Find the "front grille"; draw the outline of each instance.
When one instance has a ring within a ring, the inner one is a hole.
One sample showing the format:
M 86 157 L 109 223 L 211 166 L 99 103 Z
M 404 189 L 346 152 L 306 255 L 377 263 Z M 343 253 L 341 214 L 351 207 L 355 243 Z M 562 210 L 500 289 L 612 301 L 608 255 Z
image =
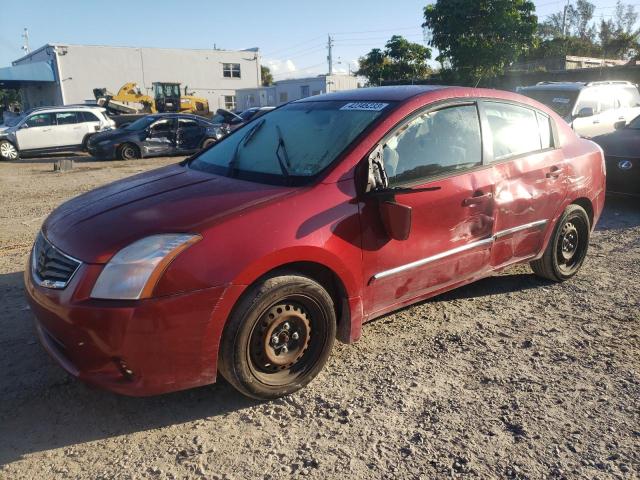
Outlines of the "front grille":
M 74 274 L 80 266 L 81 262 L 57 250 L 40 232 L 34 245 L 31 262 L 31 268 L 33 276 L 37 283 L 43 287 L 55 289 L 61 289 L 65 288 Z

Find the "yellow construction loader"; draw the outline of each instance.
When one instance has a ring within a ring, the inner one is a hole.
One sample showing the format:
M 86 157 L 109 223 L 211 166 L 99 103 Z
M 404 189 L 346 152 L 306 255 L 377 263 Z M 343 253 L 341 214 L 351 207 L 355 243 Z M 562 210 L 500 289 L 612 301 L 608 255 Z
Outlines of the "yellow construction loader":
M 176 112 L 191 113 L 204 116 L 209 116 L 209 105 L 207 99 L 187 94 L 187 90 L 185 86 L 185 94 L 181 95 L 181 88 L 179 83 L 153 82 L 154 97 L 142 93 L 136 82 L 128 82 L 123 85 L 115 95 L 111 93 L 105 88 L 97 88 L 93 90 L 94 95 L 98 104 L 115 113 L 124 114 L 132 114 L 166 112 Z

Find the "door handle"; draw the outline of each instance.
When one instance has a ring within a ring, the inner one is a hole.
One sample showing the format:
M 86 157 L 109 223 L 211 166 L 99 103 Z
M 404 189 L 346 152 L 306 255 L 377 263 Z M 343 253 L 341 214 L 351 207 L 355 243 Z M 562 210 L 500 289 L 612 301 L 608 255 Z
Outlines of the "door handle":
M 486 193 L 478 192 L 479 194 L 473 196 L 468 198 L 464 199 L 463 204 L 463 206 L 470 206 L 480 204 L 492 198 L 492 193 Z
M 564 169 L 560 167 L 554 166 L 555 167 L 551 167 L 550 171 L 546 173 L 546 178 L 556 178 L 560 176 L 564 171 Z
M 601 122 L 599 120 L 595 120 L 594 119 L 593 124 L 598 124 Z

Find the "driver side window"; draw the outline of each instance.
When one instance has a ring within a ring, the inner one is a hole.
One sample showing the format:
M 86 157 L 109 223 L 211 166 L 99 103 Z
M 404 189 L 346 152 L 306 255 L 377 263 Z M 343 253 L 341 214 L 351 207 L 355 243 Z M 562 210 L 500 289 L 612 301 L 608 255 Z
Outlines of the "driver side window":
M 25 124 L 29 127 L 42 127 L 49 126 L 53 125 L 53 115 L 50 113 L 43 113 L 41 114 L 35 114 L 31 116 L 26 120 Z
M 172 120 L 162 120 L 155 123 L 151 126 L 151 131 L 152 135 L 156 136 L 160 136 L 168 134 L 171 132 L 173 123 Z
M 479 166 L 482 162 L 482 147 L 479 114 L 475 104 L 448 107 L 422 114 L 399 128 L 383 147 L 383 159 L 390 186 L 412 183 L 423 179 L 460 172 Z

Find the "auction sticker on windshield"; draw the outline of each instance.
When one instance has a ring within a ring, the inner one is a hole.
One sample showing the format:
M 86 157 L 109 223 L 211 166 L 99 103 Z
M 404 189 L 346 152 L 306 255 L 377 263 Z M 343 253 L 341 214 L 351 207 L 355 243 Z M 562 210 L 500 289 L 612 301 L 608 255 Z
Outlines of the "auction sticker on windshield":
M 568 98 L 555 97 L 554 99 L 553 97 L 553 103 L 568 104 L 570 103 L 570 99 Z
M 352 102 L 347 104 L 339 109 L 345 111 L 381 111 L 389 105 L 388 103 L 370 102 Z

